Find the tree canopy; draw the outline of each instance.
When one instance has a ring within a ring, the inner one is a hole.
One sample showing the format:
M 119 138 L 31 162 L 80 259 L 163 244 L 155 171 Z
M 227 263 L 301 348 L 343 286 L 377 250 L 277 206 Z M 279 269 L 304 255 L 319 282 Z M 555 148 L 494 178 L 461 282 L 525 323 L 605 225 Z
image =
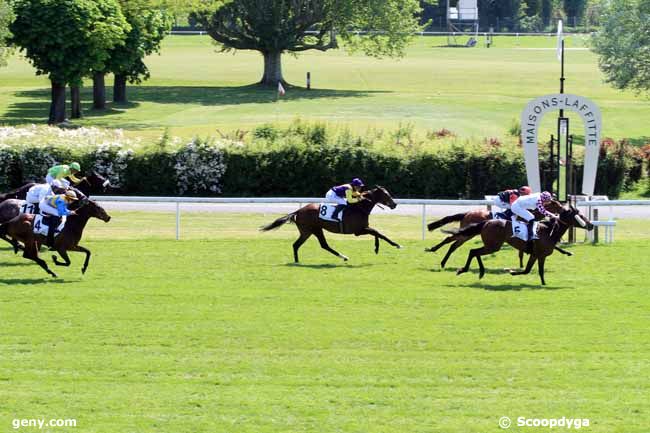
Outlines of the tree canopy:
M 123 43 L 130 28 L 124 17 L 116 0 L 16 0 L 14 8 L 17 17 L 11 27 L 14 42 L 22 48 L 37 70 L 37 74 L 47 74 L 53 82 L 68 84 L 76 84 L 92 70 L 103 69 L 110 56 L 110 49 Z
M 112 49 L 123 43 L 130 28 L 123 15 L 117 0 L 17 0 L 13 3 L 16 17 L 10 28 L 13 34 L 13 40 L 25 53 L 36 69 L 38 75 L 47 74 L 52 83 L 52 107 L 50 111 L 50 123 L 57 123 L 63 121 L 65 116 L 65 85 L 78 86 L 91 71 L 104 69 Z
M 612 0 L 604 5 L 603 13 L 600 19 L 601 27 L 592 39 L 593 49 L 599 56 L 599 65 L 605 76 L 607 82 L 619 89 L 628 89 L 640 92 L 650 92 L 650 0 Z
M 4 66 L 6 63 L 6 58 L 9 52 L 8 45 L 8 41 L 10 37 L 9 26 L 13 19 L 13 16 L 11 7 L 6 0 L 0 0 L 0 66 Z
M 264 55 L 265 70 L 261 83 L 275 85 L 282 80 L 280 57 L 285 51 L 295 53 L 312 49 L 324 51 L 338 46 L 338 39 L 344 40 L 347 49 L 361 51 L 370 56 L 401 56 L 413 33 L 420 29 L 417 15 L 420 11 L 418 0 L 336 0 L 235 0 L 225 3 L 205 0 L 192 16 L 224 50 L 256 50 Z M 356 34 L 356 30 L 364 30 L 364 35 Z
M 130 27 L 123 45 L 117 46 L 110 51 L 110 56 L 106 66 L 106 70 L 126 77 L 131 83 L 139 83 L 144 79 L 148 79 L 150 75 L 147 67 L 143 61 L 144 57 L 159 51 L 161 42 L 171 27 L 171 16 L 161 9 L 155 7 L 150 0 L 119 0 L 122 12 Z

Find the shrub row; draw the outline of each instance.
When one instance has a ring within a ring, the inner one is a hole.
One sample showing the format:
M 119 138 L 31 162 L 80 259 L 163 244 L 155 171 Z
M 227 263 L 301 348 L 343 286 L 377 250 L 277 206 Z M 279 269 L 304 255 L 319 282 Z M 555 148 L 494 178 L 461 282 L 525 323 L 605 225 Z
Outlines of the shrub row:
M 0 144 L 0 189 L 5 190 L 43 177 L 48 167 L 56 163 L 78 160 L 87 169 L 93 169 L 106 176 L 126 195 L 323 196 L 330 186 L 347 181 L 353 177 L 362 177 L 368 185 L 380 184 L 386 186 L 395 196 L 434 198 L 479 198 L 503 189 L 525 184 L 526 177 L 522 151 L 515 144 L 505 145 L 494 139 L 476 143 L 454 141 L 444 146 L 423 147 L 395 146 L 391 149 L 372 148 L 358 139 L 343 143 L 328 136 L 326 129 L 310 128 L 301 142 L 301 132 L 289 139 L 263 128 L 255 132 L 256 142 L 245 144 L 228 140 L 193 140 L 188 143 L 173 142 L 167 138 L 153 146 L 136 146 L 136 150 L 110 140 L 96 139 L 91 143 L 78 140 L 74 146 L 65 145 L 66 139 L 47 144 Z M 643 173 L 644 153 L 626 143 L 605 140 L 601 151 L 596 192 L 614 197 L 639 180 Z M 549 169 L 543 149 L 541 155 L 543 171 Z M 581 178 L 581 154 L 577 156 L 578 173 Z

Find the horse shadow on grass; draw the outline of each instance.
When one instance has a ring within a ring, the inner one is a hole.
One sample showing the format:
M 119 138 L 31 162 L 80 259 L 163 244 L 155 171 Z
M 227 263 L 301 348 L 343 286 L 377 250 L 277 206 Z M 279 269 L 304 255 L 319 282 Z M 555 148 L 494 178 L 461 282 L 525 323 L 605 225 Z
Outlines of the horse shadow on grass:
M 0 278 L 0 286 L 15 286 L 24 285 L 47 284 L 68 284 L 74 282 L 72 281 L 64 280 L 60 278 L 43 277 L 41 278 Z
M 317 264 L 307 264 L 290 262 L 279 266 L 300 268 L 315 269 L 326 269 L 347 268 L 351 268 L 358 269 L 372 267 L 376 265 L 369 263 L 361 264 L 355 264 L 343 263 L 337 264 L 333 263 Z
M 139 106 L 143 102 L 150 102 L 160 104 L 198 104 L 206 106 L 234 106 L 244 104 L 276 103 L 277 99 L 277 89 L 255 85 L 241 86 L 128 86 L 127 97 L 132 101 L 125 104 L 110 103 L 113 93 L 109 85 L 106 89 L 107 104 L 105 110 L 92 110 L 92 86 L 81 88 L 81 94 L 83 114 L 86 119 L 100 118 L 123 113 L 128 109 Z M 18 91 L 13 95 L 30 100 L 13 103 L 2 116 L 2 122 L 8 124 L 41 123 L 48 120 L 51 89 L 40 88 Z M 286 93 L 282 98 L 284 102 L 304 100 L 318 100 L 322 98 L 334 98 L 365 97 L 373 94 L 390 93 L 387 91 L 316 89 L 309 90 L 298 86 L 289 86 Z M 151 124 L 129 124 L 130 129 L 150 128 Z

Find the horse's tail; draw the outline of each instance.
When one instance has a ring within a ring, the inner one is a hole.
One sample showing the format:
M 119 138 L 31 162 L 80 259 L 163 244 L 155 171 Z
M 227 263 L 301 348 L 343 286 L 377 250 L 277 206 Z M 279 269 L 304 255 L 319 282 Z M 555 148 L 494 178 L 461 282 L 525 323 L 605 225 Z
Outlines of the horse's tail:
M 443 229 L 442 232 L 453 235 L 456 235 L 470 238 L 479 234 L 480 234 L 483 228 L 487 221 L 482 221 L 478 223 L 474 223 L 462 228 L 456 229 Z
M 429 223 L 427 227 L 429 231 L 432 231 L 443 226 L 452 222 L 461 221 L 465 218 L 466 213 L 460 213 L 448 216 L 447 216 L 439 220 Z
M 294 222 L 295 224 L 295 220 L 296 212 L 293 212 L 277 219 L 271 223 L 267 225 L 260 227 L 259 231 L 268 231 L 276 229 L 281 226 L 289 222 Z

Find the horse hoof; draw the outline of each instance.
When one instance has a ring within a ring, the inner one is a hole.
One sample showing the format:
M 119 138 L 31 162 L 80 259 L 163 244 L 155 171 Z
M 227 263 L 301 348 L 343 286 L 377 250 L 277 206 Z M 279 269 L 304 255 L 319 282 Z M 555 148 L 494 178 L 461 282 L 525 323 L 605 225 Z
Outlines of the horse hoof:
M 344 261 L 348 261 L 350 259 L 346 256 L 341 254 L 340 256 Z
M 459 275 L 465 272 L 462 268 L 459 268 L 456 273 L 456 275 Z
M 570 252 L 568 252 L 567 255 L 568 256 L 570 257 L 574 255 L 574 253 Z
M 398 244 L 397 246 L 396 244 L 396 248 L 399 249 L 403 249 L 403 247 L 402 246 Z

